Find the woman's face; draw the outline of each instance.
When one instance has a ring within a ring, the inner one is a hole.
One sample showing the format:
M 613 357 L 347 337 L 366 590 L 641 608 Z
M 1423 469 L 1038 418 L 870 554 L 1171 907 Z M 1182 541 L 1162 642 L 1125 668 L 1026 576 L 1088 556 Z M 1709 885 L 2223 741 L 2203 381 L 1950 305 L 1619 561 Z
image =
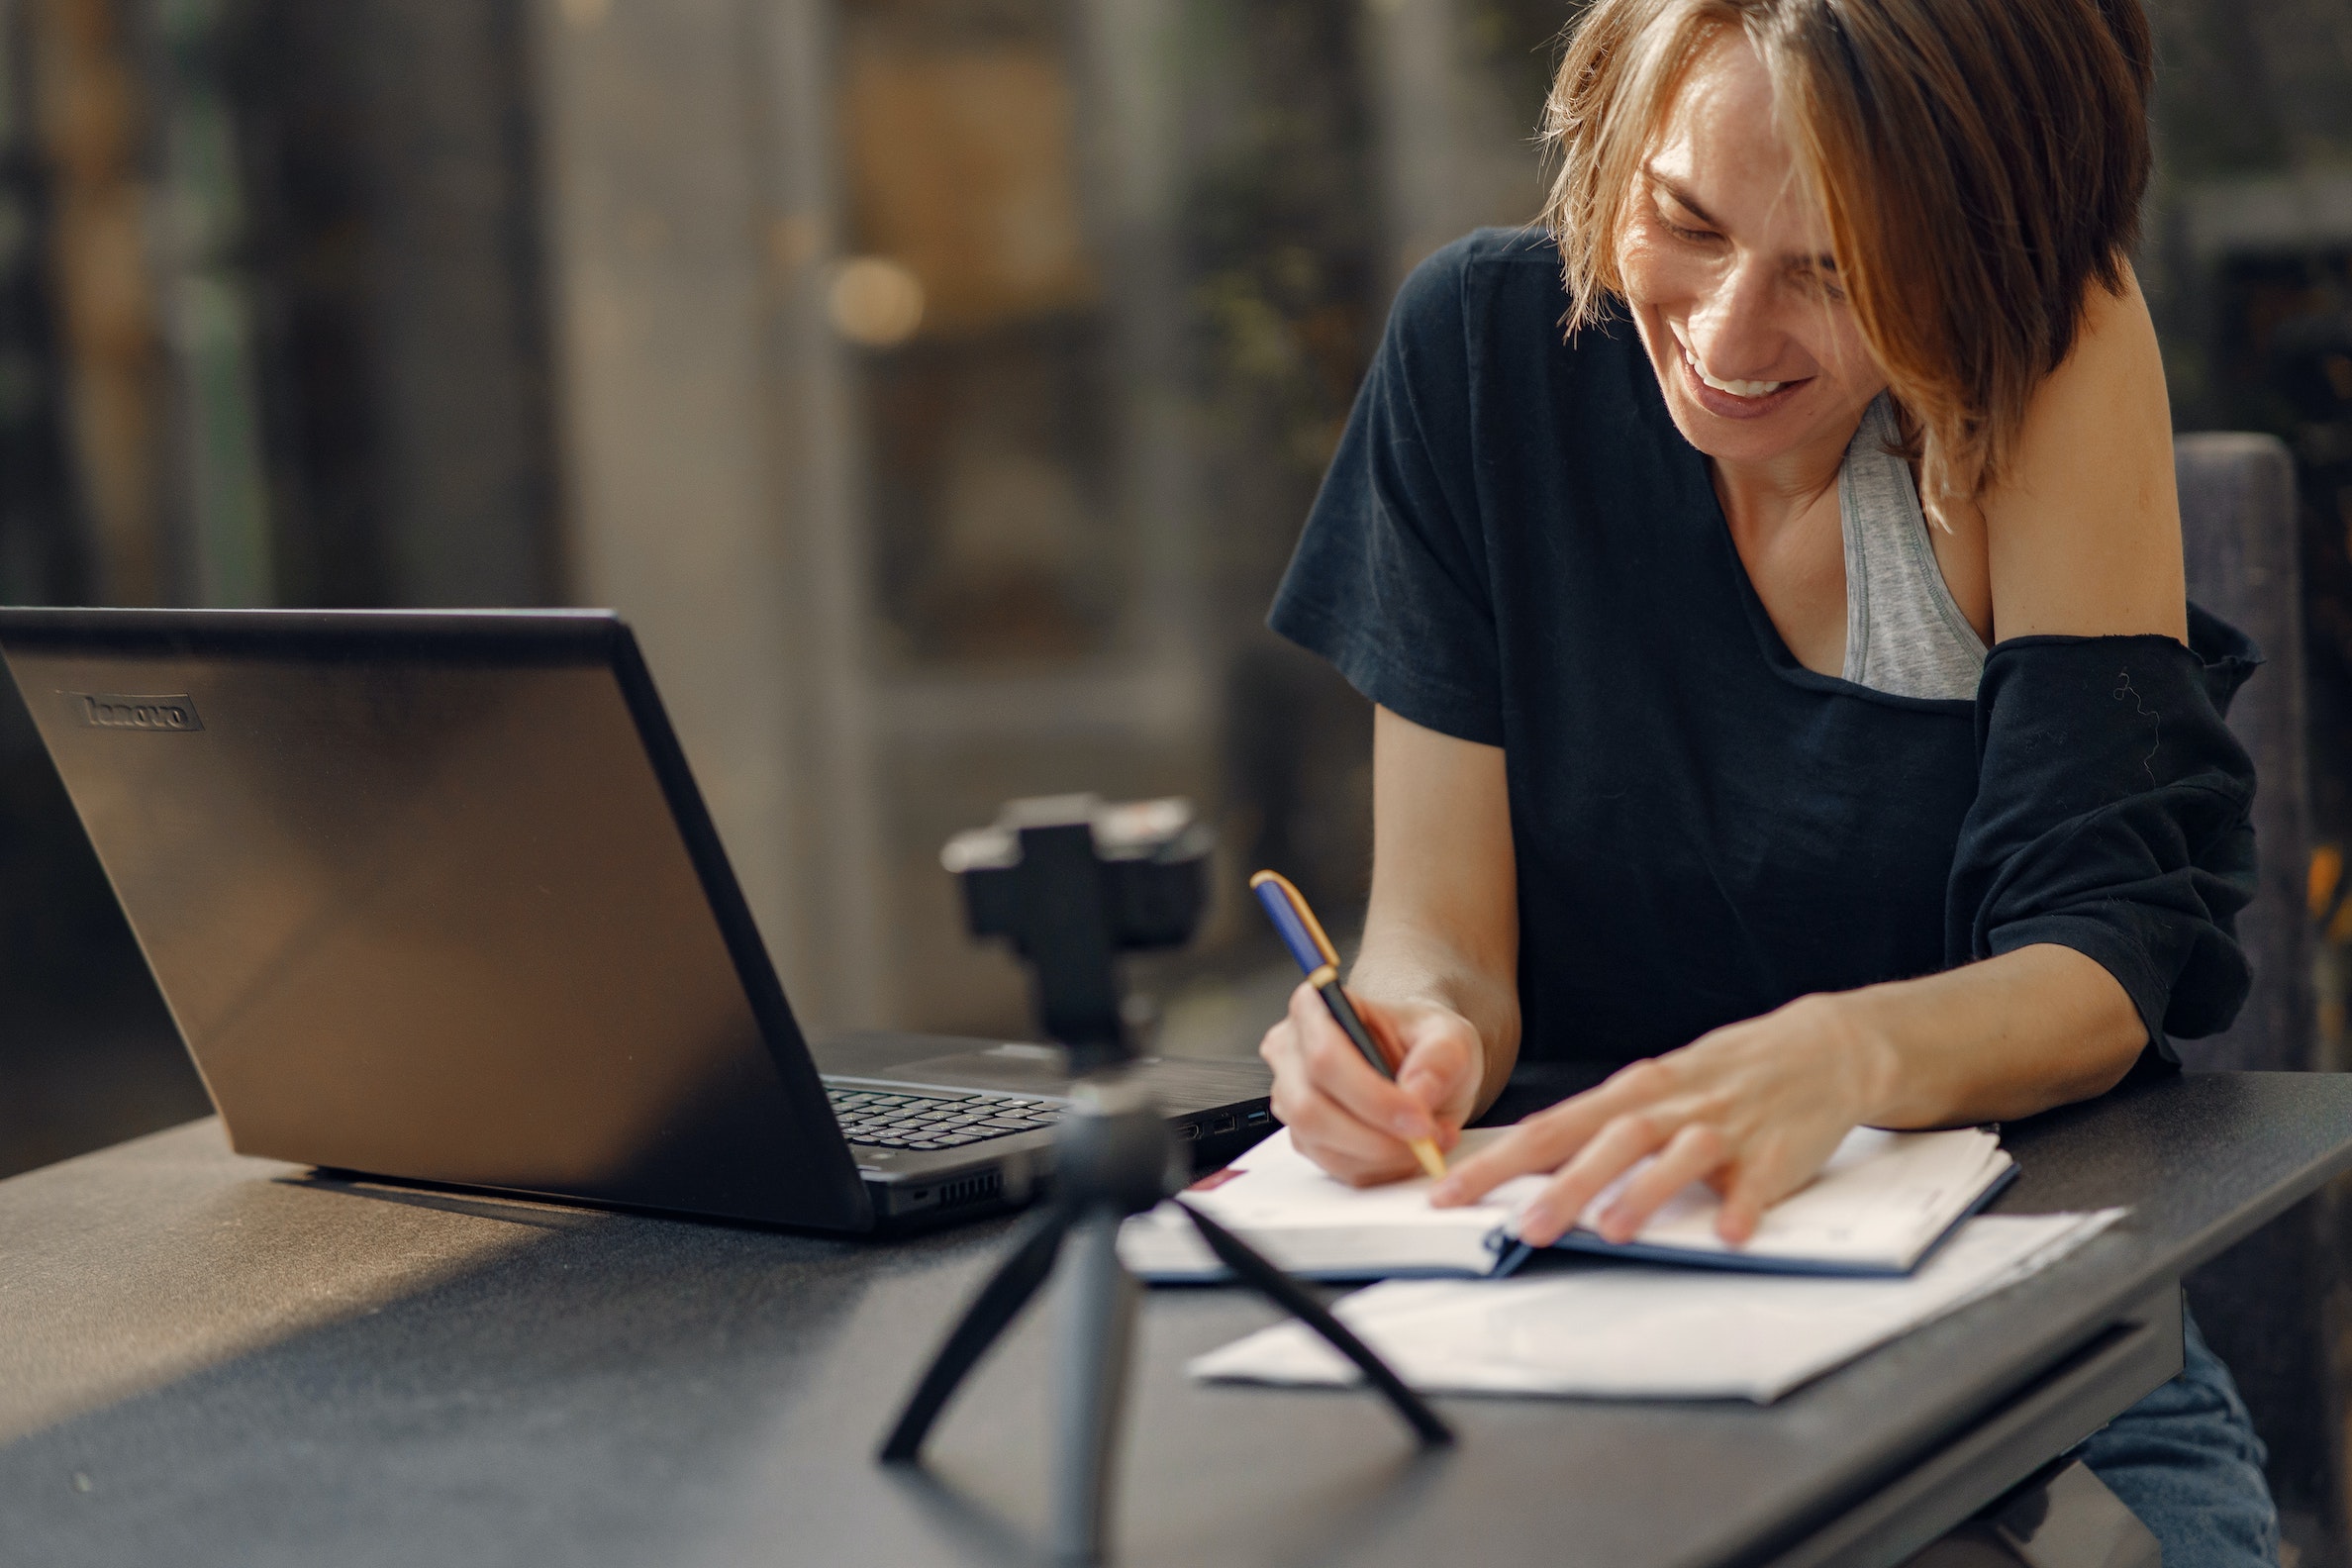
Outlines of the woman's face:
M 1845 304 L 1819 207 L 1807 193 L 1775 121 L 1770 76 L 1746 40 L 1734 30 L 1723 32 L 1691 68 L 1635 194 L 1617 254 L 1633 315 L 1679 431 L 1700 450 L 1725 464 L 1764 464 L 1809 451 L 1841 453 L 1868 403 L 1886 384 Z

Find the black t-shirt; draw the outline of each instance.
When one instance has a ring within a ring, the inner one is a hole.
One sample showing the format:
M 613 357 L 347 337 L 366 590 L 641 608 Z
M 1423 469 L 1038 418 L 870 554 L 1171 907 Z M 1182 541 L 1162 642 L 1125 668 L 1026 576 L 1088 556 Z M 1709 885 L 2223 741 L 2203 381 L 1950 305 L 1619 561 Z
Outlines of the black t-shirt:
M 2132 993 L 2156 1042 L 2225 1024 L 2246 986 L 2228 924 L 2250 881 L 2250 767 L 2219 726 L 2218 707 L 2252 660 L 2242 637 L 2200 616 L 2209 661 L 2165 638 L 2023 638 L 1996 648 L 1985 686 L 2030 694 L 1997 715 L 1978 702 L 1899 698 L 1805 669 L 1781 640 L 1739 562 L 1702 455 L 1679 435 L 1629 324 L 1564 336 L 1557 253 L 1541 234 L 1488 231 L 1451 245 L 1416 270 L 1401 296 L 1269 620 L 1275 630 L 1326 657 L 1366 696 L 1421 726 L 1505 749 L 1519 905 L 1522 1061 L 1621 1061 L 1661 1051 L 1808 993 L 1916 975 L 2038 939 L 2067 942 L 2106 962 Z M 2113 697 L 2115 659 L 2173 724 L 2139 779 L 2148 734 Z M 2118 911 L 2112 889 L 2153 877 L 2150 898 Z M 1979 787 L 1992 758 L 2014 755 L 1999 787 Z

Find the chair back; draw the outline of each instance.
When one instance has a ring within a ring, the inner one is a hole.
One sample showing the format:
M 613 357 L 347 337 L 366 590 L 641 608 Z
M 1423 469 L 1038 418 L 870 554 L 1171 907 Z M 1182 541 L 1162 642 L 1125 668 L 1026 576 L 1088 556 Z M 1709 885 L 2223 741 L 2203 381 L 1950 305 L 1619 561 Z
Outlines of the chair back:
M 2178 1042 L 2190 1070 L 2303 1070 L 2318 1066 L 2310 929 L 2305 909 L 2309 846 L 2303 615 L 2295 475 L 2289 448 L 2269 435 L 2216 433 L 2181 436 L 2175 451 L 2190 598 L 2252 636 L 2268 662 L 2239 693 L 2229 714 L 2229 726 L 2253 756 L 2259 781 L 2254 813 L 2259 860 L 2259 892 L 2238 920 L 2238 935 L 2254 966 L 2253 990 L 2231 1029 L 2217 1036 Z
M 2268 660 L 2233 702 L 2228 722 L 2257 764 L 2258 893 L 2238 918 L 2238 934 L 2253 964 L 2253 991 L 2231 1028 L 2219 1035 L 2177 1043 L 2188 1070 L 2308 1070 L 2320 1067 L 2311 926 L 2306 910 L 2309 844 L 2303 608 L 2295 471 L 2288 448 L 2272 436 L 2201 433 L 2177 438 L 2177 468 L 2190 598 L 2250 634 Z M 2206 1337 L 2233 1372 L 2269 1450 L 2268 1474 L 2289 1539 L 2307 1545 L 2337 1538 L 2343 1522 L 2341 1409 L 2325 1313 L 2341 1271 L 2330 1219 L 2340 1200 L 2340 1186 L 2290 1211 L 2188 1277 L 2188 1295 Z

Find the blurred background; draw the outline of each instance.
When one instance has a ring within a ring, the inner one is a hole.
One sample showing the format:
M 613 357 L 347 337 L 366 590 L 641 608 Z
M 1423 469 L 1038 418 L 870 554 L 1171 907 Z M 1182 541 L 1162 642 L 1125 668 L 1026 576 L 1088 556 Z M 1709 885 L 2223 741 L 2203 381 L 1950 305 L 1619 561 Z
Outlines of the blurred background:
M 1339 928 L 1360 917 L 1369 853 L 1369 713 L 1332 674 L 1259 625 L 1402 273 L 1467 228 L 1533 217 L 1542 180 L 1533 133 L 1568 0 L 0 0 L 0 602 L 349 606 L 614 605 L 637 627 L 796 1007 L 814 1030 L 874 1024 L 990 1034 L 1028 1031 L 1022 977 L 1008 956 L 967 942 L 937 847 L 1012 796 L 1067 790 L 1194 797 L 1222 831 L 1221 905 L 1194 950 L 1137 967 L 1145 1023 L 1174 1053 L 1248 1051 L 1290 985 L 1238 890 L 1249 866 L 1282 866 Z M 2352 837 L 2352 14 L 2346 0 L 2149 0 L 2161 47 L 2157 172 L 2140 265 L 2161 325 L 2179 428 L 2270 431 L 2291 442 L 2301 474 L 2312 825 L 2322 845 Z M 0 1175 L 202 1113 L 206 1101 L 12 689 L 0 692 Z M 2323 900 L 2321 977 L 2345 971 L 2352 901 Z M 2341 1061 L 2341 985 L 2327 981 L 2319 1025 Z
M 1007 954 L 968 941 L 937 848 L 1013 796 L 1076 789 L 1195 798 L 1222 832 L 1221 905 L 1191 952 L 1136 966 L 1138 1000 L 1164 1050 L 1248 1051 L 1290 988 L 1239 885 L 1250 866 L 1281 865 L 1343 930 L 1366 892 L 1369 713 L 1329 671 L 1259 626 L 1399 279 L 1423 253 L 1477 224 L 1528 220 L 1541 199 L 1533 131 L 1564 10 L 1543 0 L 0 0 L 0 600 L 22 603 L 383 606 L 615 605 L 635 623 L 804 1024 L 1028 1033 L 1025 980 Z M 203 1112 L 204 1098 L 11 690 L 0 701 L 0 1172 Z

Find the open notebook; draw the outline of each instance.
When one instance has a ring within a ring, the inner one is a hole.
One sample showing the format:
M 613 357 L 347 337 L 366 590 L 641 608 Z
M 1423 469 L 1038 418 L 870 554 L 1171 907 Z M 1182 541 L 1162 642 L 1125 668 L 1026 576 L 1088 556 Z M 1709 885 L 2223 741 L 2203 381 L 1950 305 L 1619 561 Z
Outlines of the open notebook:
M 1747 1246 L 1731 1249 L 1713 1233 L 1719 1201 L 1711 1189 L 1695 1183 L 1664 1206 L 1630 1243 L 1616 1244 L 1581 1226 L 1557 1243 L 1560 1247 L 1627 1257 L 1779 1273 L 1895 1276 L 1910 1274 L 1964 1218 L 1983 1206 L 2015 1172 L 1994 1133 L 1979 1129 L 1904 1134 L 1860 1127 L 1849 1134 L 1813 1183 L 1772 1209 Z M 1188 1191 L 1185 1199 L 1241 1235 L 1285 1270 L 1304 1277 L 1336 1280 L 1412 1277 L 1476 1277 L 1511 1273 L 1529 1251 L 1513 1236 L 1512 1218 L 1545 1178 L 1529 1176 L 1503 1185 L 1480 1206 L 1442 1211 L 1428 1205 L 1426 1177 L 1356 1190 L 1328 1176 L 1297 1150 L 1285 1128 Z M 1128 1221 L 1119 1240 L 1123 1259 L 1139 1277 L 1160 1282 L 1208 1281 L 1225 1277 L 1191 1225 L 1168 1205 Z M 1457 1161 L 1509 1129 L 1466 1131 Z M 1614 1188 L 1587 1210 L 1588 1223 L 1606 1209 Z

